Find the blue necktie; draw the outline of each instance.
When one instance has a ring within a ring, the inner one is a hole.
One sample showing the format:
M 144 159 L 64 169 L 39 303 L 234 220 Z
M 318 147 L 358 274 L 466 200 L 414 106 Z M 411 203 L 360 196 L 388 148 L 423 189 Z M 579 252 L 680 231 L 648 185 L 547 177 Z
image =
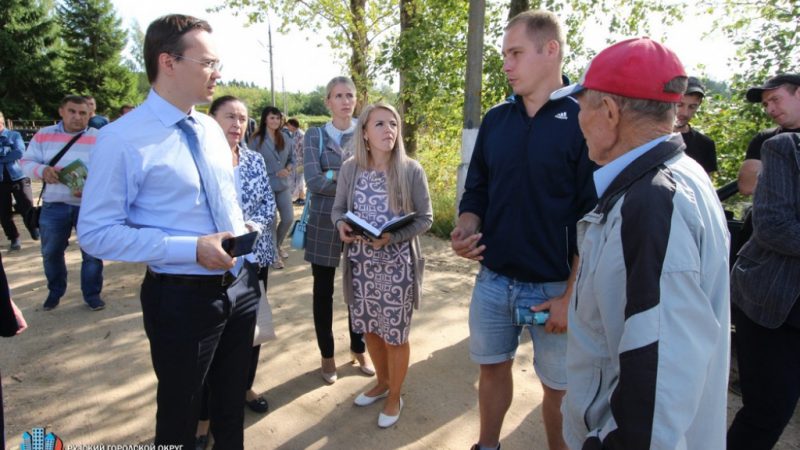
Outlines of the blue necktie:
M 223 180 L 219 171 L 212 170 L 201 147 L 195 125 L 195 120 L 190 115 L 177 122 L 178 127 L 184 132 L 187 138 L 195 164 L 198 170 L 205 196 L 214 222 L 218 232 L 229 231 L 236 234 L 232 218 L 243 215 L 238 205 L 235 188 L 232 184 Z M 236 258 L 235 266 L 230 271 L 237 276 L 243 265 L 243 258 Z

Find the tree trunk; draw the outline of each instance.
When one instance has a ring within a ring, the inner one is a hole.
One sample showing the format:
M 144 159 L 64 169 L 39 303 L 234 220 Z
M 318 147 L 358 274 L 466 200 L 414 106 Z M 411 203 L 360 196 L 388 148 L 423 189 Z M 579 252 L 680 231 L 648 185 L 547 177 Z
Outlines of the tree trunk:
M 414 69 L 405 63 L 399 68 L 400 111 L 402 118 L 402 123 L 403 137 L 406 153 L 412 157 L 416 155 L 417 145 L 416 141 L 417 129 L 417 121 L 409 113 L 413 108 L 413 103 L 408 94 L 409 87 L 407 81 L 409 71 Z M 414 27 L 414 0 L 400 0 L 400 46 L 404 45 L 404 34 Z
M 527 11 L 530 7 L 529 0 L 510 0 L 509 9 L 508 19 L 510 20 L 517 15 L 522 12 Z
M 368 45 L 367 32 L 365 22 L 365 8 L 366 0 L 350 0 L 350 8 L 353 19 L 352 29 L 350 31 L 350 39 L 351 51 L 350 68 L 351 76 L 356 87 L 357 104 L 354 115 L 358 116 L 363 108 L 369 101 L 368 94 L 369 85 L 368 70 Z

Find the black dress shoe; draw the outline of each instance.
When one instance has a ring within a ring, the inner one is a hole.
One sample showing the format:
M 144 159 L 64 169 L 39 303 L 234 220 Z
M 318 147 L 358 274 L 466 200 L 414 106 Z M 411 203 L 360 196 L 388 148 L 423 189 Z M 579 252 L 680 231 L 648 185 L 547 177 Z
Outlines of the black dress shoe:
M 204 434 L 206 435 L 197 436 L 195 442 L 195 450 L 206 450 L 207 446 L 208 446 L 209 440 L 208 434 Z
M 245 403 L 248 407 L 248 408 L 257 413 L 263 414 L 269 412 L 269 406 L 267 401 L 262 395 L 250 401 L 246 401 Z

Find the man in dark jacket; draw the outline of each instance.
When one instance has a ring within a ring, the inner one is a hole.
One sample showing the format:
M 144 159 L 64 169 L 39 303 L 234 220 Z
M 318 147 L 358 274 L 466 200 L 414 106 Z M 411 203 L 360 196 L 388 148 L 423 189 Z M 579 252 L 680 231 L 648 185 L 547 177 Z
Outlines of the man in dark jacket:
M 550 12 L 530 11 L 517 16 L 507 25 L 503 42 L 504 68 L 515 95 L 487 112 L 481 124 L 468 172 L 457 225 L 452 234 L 452 247 L 457 255 L 481 262 L 470 306 L 470 356 L 480 367 L 479 395 L 480 413 L 480 437 L 476 449 L 497 449 L 504 417 L 512 401 L 512 366 L 522 326 L 513 319 L 516 308 L 550 312 L 546 324 L 529 326 L 535 353 L 534 367 L 544 390 L 542 414 L 550 450 L 566 448 L 561 431 L 561 403 L 566 387 L 566 346 L 567 308 L 577 265 L 575 225 L 578 219 L 594 205 L 596 200 L 591 173 L 595 167 L 588 159 L 585 142 L 577 122 L 578 108 L 574 98 L 549 101 L 549 93 L 563 85 L 561 70 L 564 42 L 558 19 Z
M 760 156 L 763 164 L 753 202 L 753 235 L 742 248 L 731 273 L 732 318 L 736 328 L 736 344 L 743 406 L 736 415 L 728 433 L 728 449 L 756 450 L 773 448 L 794 413 L 800 394 L 800 285 L 800 203 L 797 194 L 800 190 L 800 133 L 783 133 L 766 141 L 762 147 Z
M 5 128 L 4 112 L 0 111 L 0 223 L 10 243 L 9 250 L 14 251 L 21 249 L 19 232 L 13 220 L 12 195 L 16 203 L 17 209 L 24 218 L 32 205 L 32 194 L 30 178 L 23 173 L 18 162 L 25 150 L 24 143 L 20 133 Z M 34 240 L 39 238 L 38 228 L 30 228 L 29 232 Z

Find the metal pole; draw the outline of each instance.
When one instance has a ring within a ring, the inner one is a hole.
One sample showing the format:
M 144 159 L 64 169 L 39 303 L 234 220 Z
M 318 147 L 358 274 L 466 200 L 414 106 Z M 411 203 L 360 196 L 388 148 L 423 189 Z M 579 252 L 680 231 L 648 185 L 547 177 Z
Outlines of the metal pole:
M 276 99 L 274 85 L 274 65 L 272 48 L 271 27 L 271 23 L 269 19 L 269 15 L 267 15 L 268 25 L 268 45 L 269 49 L 270 71 L 270 80 L 271 98 L 271 102 L 272 106 L 276 106 Z
M 287 98 L 285 86 L 285 80 L 283 75 L 281 75 L 282 88 L 283 104 L 283 110 L 284 114 L 288 115 Z

